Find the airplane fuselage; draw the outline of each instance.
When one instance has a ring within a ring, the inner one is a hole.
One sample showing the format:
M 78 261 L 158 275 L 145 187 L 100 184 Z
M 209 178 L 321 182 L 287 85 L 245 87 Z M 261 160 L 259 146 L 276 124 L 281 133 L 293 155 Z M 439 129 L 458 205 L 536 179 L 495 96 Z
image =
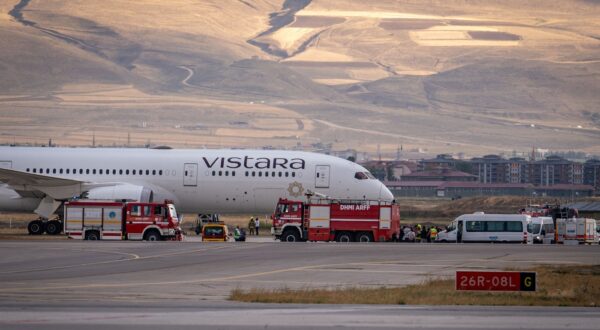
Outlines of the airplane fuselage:
M 180 212 L 199 213 L 228 213 L 271 212 L 279 198 L 302 199 L 307 190 L 338 198 L 351 199 L 375 199 L 390 200 L 394 197 L 381 182 L 372 178 L 366 169 L 352 162 L 336 157 L 308 152 L 269 150 L 228 150 L 120 149 L 98 148 L 42 148 L 0 147 L 0 167 L 37 176 L 66 179 L 103 185 L 85 192 L 87 198 L 123 198 L 138 194 L 142 197 L 157 200 L 169 199 L 175 202 Z M 15 211 L 17 207 L 25 211 L 33 211 L 45 194 L 36 191 L 35 187 L 9 185 L 0 188 L 0 209 Z M 357 176 L 358 172 L 368 174 L 369 178 Z

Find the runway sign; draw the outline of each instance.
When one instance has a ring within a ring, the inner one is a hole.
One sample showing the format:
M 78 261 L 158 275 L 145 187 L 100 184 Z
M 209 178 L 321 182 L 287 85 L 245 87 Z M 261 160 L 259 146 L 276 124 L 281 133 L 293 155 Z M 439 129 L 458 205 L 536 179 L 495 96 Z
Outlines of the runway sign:
M 536 291 L 536 272 L 507 272 L 485 271 L 456 271 L 456 290 L 481 291 Z

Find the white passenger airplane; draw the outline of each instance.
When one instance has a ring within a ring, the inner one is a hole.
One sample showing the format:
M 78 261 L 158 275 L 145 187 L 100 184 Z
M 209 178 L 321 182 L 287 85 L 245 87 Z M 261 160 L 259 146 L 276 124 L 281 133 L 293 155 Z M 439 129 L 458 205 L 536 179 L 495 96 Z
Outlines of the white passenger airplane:
M 362 166 L 337 157 L 307 152 L 270 150 L 206 150 L 73 148 L 0 147 L 0 211 L 25 212 L 34 212 L 44 218 L 50 218 L 63 201 L 73 198 L 106 199 L 125 199 L 141 201 L 160 201 L 167 199 L 174 201 L 179 211 L 186 213 L 247 213 L 272 212 L 279 198 L 301 199 L 308 190 L 341 199 L 370 199 L 391 201 L 394 195 Z

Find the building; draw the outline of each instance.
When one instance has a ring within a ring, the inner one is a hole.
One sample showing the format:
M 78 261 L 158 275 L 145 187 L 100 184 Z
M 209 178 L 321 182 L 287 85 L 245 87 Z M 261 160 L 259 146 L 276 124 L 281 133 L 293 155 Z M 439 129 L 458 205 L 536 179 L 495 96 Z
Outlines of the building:
M 600 159 L 592 159 L 587 161 L 583 165 L 583 170 L 584 184 L 593 186 L 597 195 L 600 194 Z
M 442 181 L 465 182 L 473 182 L 477 181 L 477 176 L 467 173 L 460 171 L 447 168 L 440 169 L 415 172 L 401 176 L 401 181 Z
M 530 168 L 530 182 L 536 185 L 543 186 L 548 186 L 560 184 L 583 184 L 583 164 L 570 161 L 558 156 L 549 156 L 545 159 L 531 163 Z
M 424 159 L 419 162 L 419 171 L 435 170 L 444 168 L 455 169 L 457 160 L 452 157 L 452 155 L 446 154 L 441 154 L 436 156 L 436 158 L 430 159 Z
M 474 173 L 477 177 L 479 183 L 505 183 L 509 182 L 510 171 L 509 162 L 505 159 L 497 155 L 487 155 L 481 158 L 473 158 L 471 161 L 472 168 Z

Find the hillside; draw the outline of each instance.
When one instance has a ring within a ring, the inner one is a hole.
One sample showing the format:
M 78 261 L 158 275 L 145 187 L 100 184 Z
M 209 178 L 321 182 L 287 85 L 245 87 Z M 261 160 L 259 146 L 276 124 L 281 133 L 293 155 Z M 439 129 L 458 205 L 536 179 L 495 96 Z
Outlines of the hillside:
M 0 0 L 0 143 L 46 143 L 50 137 L 57 144 L 90 144 L 94 135 L 97 145 L 164 144 L 180 147 L 308 147 L 319 142 L 339 150 L 349 148 L 372 152 L 378 149 L 392 157 L 400 143 L 405 150 L 421 148 L 430 152 L 463 152 L 469 155 L 530 150 L 532 146 L 557 150 L 574 150 L 600 153 L 600 1 L 525 0 L 374 1 L 328 0 L 150 1 L 104 1 Z

